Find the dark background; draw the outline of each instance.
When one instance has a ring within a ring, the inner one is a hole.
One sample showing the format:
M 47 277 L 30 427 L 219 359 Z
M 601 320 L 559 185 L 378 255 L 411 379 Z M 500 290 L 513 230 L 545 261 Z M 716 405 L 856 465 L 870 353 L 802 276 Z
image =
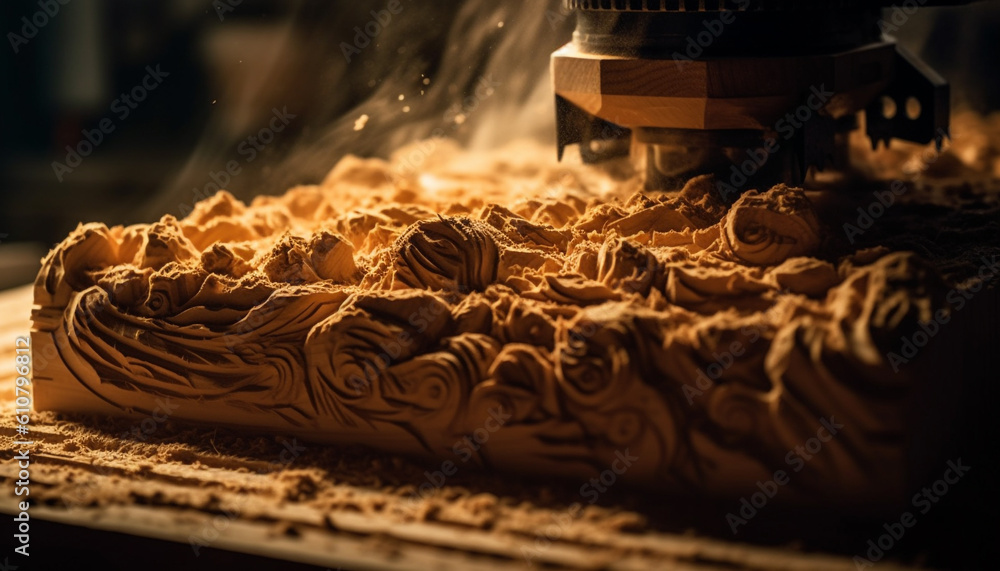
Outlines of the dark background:
M 36 16 L 44 25 L 14 53 L 9 33 L 23 35 L 24 21 L 42 10 L 37 0 L 4 0 L 0 5 L 0 29 L 5 35 L 0 51 L 0 127 L 0 288 L 31 281 L 40 257 L 80 222 L 131 223 L 154 221 L 165 213 L 180 217 L 199 196 L 213 191 L 212 176 L 235 159 L 242 168 L 225 188 L 244 199 L 262 193 L 278 194 L 294 184 L 319 182 L 343 154 L 383 155 L 403 144 L 429 137 L 436 128 L 447 126 L 448 108 L 473 93 L 485 73 L 503 81 L 490 103 L 493 108 L 523 105 L 528 94 L 547 88 L 548 55 L 571 37 L 572 19 L 559 15 L 559 1 L 482 2 L 398 0 L 402 10 L 348 63 L 340 43 L 354 44 L 356 31 L 372 21 L 371 11 L 385 10 L 390 0 L 356 2 L 332 1 L 227 0 L 232 10 L 221 11 L 209 0 L 138 1 L 124 0 L 71 0 L 54 16 Z M 116 126 L 78 167 L 58 181 L 52 162 L 66 162 L 66 145 L 75 146 L 106 117 Z M 170 74 L 124 121 L 111 107 L 114 101 L 140 83 L 149 65 Z M 296 118 L 252 159 L 238 151 L 242 142 L 268 125 L 274 109 L 285 109 Z M 459 128 L 448 129 L 449 135 L 467 142 L 477 131 L 473 117 Z M 371 116 L 365 129 L 356 133 L 352 125 L 363 112 Z M 549 121 L 552 109 L 539 109 Z
M 0 4 L 0 26 L 6 37 L 0 52 L 0 114 L 0 288 L 31 280 L 38 258 L 80 222 L 99 221 L 109 224 L 151 222 L 166 213 L 181 216 L 200 195 L 212 193 L 212 176 L 235 159 L 242 170 L 224 186 L 241 198 L 278 193 L 295 184 L 318 182 L 344 153 L 384 156 L 401 144 L 424 138 L 441 125 L 448 107 L 472 92 L 484 73 L 498 74 L 501 87 L 489 103 L 495 110 L 523 107 L 548 84 L 548 54 L 569 40 L 573 22 L 561 14 L 559 0 L 493 2 L 399 0 L 402 11 L 348 64 L 340 44 L 354 42 L 355 26 L 363 28 L 386 2 L 244 0 L 224 11 L 208 0 L 134 1 L 122 0 L 71 0 L 54 16 L 36 16 L 42 9 L 37 0 L 6 0 Z M 997 108 L 1000 96 L 995 64 L 1000 7 L 997 2 L 983 2 L 960 8 L 922 8 L 896 34 L 954 85 L 954 101 L 984 111 Z M 502 114 L 482 114 L 448 133 L 461 140 L 497 143 L 523 134 L 553 138 L 551 99 L 534 99 L 535 119 L 514 125 Z M 108 116 L 116 129 L 60 183 L 51 163 L 66 160 L 66 147 L 83 141 L 82 129 L 93 129 Z M 140 83 L 149 64 L 170 74 L 124 121 L 111 110 L 111 102 Z M 297 117 L 250 161 L 238 151 L 240 143 L 266 126 L 276 107 Z M 23 34 L 24 17 L 46 23 L 14 53 L 9 33 Z M 371 115 L 365 130 L 354 132 L 353 122 L 363 113 Z
M 499 92 L 484 104 L 492 112 L 478 113 L 450 133 L 463 142 L 490 145 L 521 135 L 547 137 L 555 147 L 548 70 L 549 53 L 571 39 L 572 18 L 561 18 L 558 0 L 477 1 L 441 0 L 401 0 L 403 9 L 369 45 L 347 63 L 339 44 L 354 41 L 354 26 L 363 27 L 389 2 L 244 0 L 220 17 L 210 0 L 71 0 L 14 54 L 7 33 L 21 33 L 24 18 L 40 12 L 37 0 L 0 1 L 0 78 L 0 289 L 33 280 L 41 256 L 80 222 L 99 221 L 111 224 L 150 222 L 168 213 L 179 217 L 229 161 L 239 161 L 242 171 L 226 187 L 244 199 L 263 193 L 278 194 L 293 184 L 318 182 L 344 153 L 385 156 L 401 144 L 426 137 L 448 123 L 448 109 L 474 91 L 483 75 L 495 74 Z M 986 112 L 1000 108 L 1000 75 L 995 71 L 1000 37 L 1000 1 L 947 9 L 923 8 L 898 31 L 897 37 L 952 83 L 954 104 Z M 953 525 L 970 517 L 963 508 L 981 501 L 977 493 L 992 486 L 992 473 L 984 469 L 969 476 L 980 483 L 961 487 L 910 539 L 905 550 L 917 553 L 925 543 L 954 540 L 954 552 L 939 553 L 933 564 L 980 562 L 976 547 L 993 539 L 995 526 Z M 113 119 L 116 129 L 60 183 L 51 162 L 65 160 L 65 147 L 82 141 L 81 129 L 93 129 L 106 116 Z M 110 110 L 114 99 L 140 82 L 150 64 L 171 74 L 123 121 Z M 240 143 L 267 126 L 274 107 L 297 115 L 251 162 L 238 152 Z M 972 465 L 994 461 L 992 400 L 983 400 L 968 433 L 982 433 Z M 539 108 L 512 121 L 511 112 L 527 105 Z M 990 519 L 994 503 L 984 502 L 977 518 Z M 354 131 L 354 121 L 363 114 L 371 116 L 364 130 Z M 60 537 L 57 524 L 40 524 L 53 531 L 36 537 Z

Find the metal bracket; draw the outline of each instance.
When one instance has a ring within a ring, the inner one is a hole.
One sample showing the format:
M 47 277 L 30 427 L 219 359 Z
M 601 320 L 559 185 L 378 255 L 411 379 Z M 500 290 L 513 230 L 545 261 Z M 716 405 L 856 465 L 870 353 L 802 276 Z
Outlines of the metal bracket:
M 896 138 L 922 144 L 934 141 L 939 150 L 944 139 L 950 136 L 949 127 L 950 87 L 944 79 L 910 52 L 897 44 L 894 64 L 895 72 L 893 80 L 885 92 L 871 102 L 865 110 L 866 132 L 872 143 L 873 150 L 881 140 L 888 146 L 891 139 Z M 895 113 L 887 118 L 883 98 L 890 98 L 895 105 Z M 908 112 L 907 106 L 913 106 L 911 99 L 919 103 L 919 113 L 912 117 Z

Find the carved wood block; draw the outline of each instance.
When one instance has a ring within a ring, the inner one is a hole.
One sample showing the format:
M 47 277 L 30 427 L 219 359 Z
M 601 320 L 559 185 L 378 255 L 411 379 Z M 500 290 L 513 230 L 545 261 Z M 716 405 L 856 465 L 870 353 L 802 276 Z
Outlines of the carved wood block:
M 647 196 L 587 170 L 554 192 L 544 193 L 545 172 L 493 165 L 496 179 L 443 175 L 431 182 L 393 179 L 386 162 L 345 159 L 323 184 L 245 205 L 223 192 L 203 202 L 182 221 L 167 215 L 155 224 L 108 228 L 101 224 L 82 225 L 48 255 L 36 283 L 33 340 L 36 357 L 38 409 L 142 415 L 169 414 L 179 421 L 294 434 L 316 442 L 357 442 L 389 451 L 519 473 L 590 478 L 612 469 L 626 482 L 664 492 L 739 498 L 782 471 L 789 477 L 777 502 L 900 502 L 911 469 L 922 387 L 920 366 L 894 371 L 886 356 L 903 332 L 942 308 L 944 285 L 933 268 L 910 252 L 836 250 L 810 196 L 785 186 L 746 194 L 730 208 L 718 201 L 710 179 L 695 179 L 679 194 Z

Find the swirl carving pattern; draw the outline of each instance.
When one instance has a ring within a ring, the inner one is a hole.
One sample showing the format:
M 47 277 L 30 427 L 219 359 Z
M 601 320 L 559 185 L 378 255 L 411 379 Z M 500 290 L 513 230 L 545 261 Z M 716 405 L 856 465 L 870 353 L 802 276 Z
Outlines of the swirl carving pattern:
M 547 195 L 530 189 L 522 198 L 501 187 L 468 188 L 467 181 L 422 193 L 372 181 L 388 180 L 386 163 L 348 159 L 324 183 L 245 205 L 224 192 L 204 201 L 183 221 L 166 216 L 155 224 L 108 228 L 100 224 L 82 225 L 48 255 L 36 283 L 35 334 L 56 346 L 60 358 L 39 390 L 55 392 L 72 383 L 107 411 L 142 412 L 157 398 L 178 399 L 180 420 L 262 430 L 283 430 L 321 441 L 361 443 L 385 450 L 449 460 L 464 437 L 489 435 L 473 454 L 478 465 L 515 471 L 587 478 L 606 468 L 621 450 L 639 458 L 623 477 L 635 484 L 679 493 L 740 494 L 784 465 L 785 453 L 815 434 L 821 419 L 833 416 L 847 427 L 791 484 L 801 492 L 825 487 L 830 498 L 898 486 L 903 449 L 904 419 L 902 398 L 883 382 L 887 366 L 878 357 L 887 311 L 899 319 L 918 319 L 936 304 L 917 279 L 929 271 L 916 257 L 889 252 L 863 265 L 822 251 L 822 228 L 810 200 L 800 191 L 782 186 L 746 194 L 730 207 L 714 200 L 711 185 L 697 178 L 676 196 L 627 195 L 624 185 L 603 196 L 583 181 Z

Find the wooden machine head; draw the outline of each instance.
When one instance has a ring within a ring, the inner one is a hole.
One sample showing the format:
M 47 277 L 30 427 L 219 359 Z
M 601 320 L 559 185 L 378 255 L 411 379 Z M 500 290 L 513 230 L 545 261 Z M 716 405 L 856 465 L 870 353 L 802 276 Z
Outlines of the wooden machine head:
M 891 36 L 920 6 L 968 3 L 960 0 L 912 0 L 895 6 L 888 0 L 563 0 L 578 18 L 573 41 L 551 55 L 551 68 L 556 100 L 559 157 L 567 145 L 578 144 L 584 161 L 593 162 L 634 151 L 645 160 L 647 189 L 674 189 L 696 174 L 715 173 L 722 193 L 732 200 L 751 185 L 781 182 L 801 184 L 810 168 L 845 167 L 847 134 L 858 127 L 858 112 L 865 112 L 865 129 L 874 147 L 893 138 L 940 145 L 949 130 L 949 84 L 895 42 Z

